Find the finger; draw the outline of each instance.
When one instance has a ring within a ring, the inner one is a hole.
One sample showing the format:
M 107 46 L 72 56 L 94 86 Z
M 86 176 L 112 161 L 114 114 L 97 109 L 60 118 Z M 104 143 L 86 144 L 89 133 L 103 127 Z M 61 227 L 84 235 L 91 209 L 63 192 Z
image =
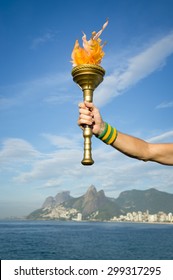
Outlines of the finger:
M 83 130 L 84 130 L 84 125 L 80 124 L 80 121 L 78 119 L 77 123 L 79 127 Z
M 94 108 L 94 106 L 92 102 L 84 101 L 85 106 L 91 110 L 95 109 Z
M 80 108 L 79 110 L 79 114 L 83 114 L 84 115 L 92 117 L 91 116 L 93 115 L 91 111 L 87 108 L 86 109 Z
M 87 108 L 85 104 L 85 103 L 82 102 L 78 104 L 79 109 L 80 108 L 82 108 L 86 109 Z
M 84 129 L 85 125 L 91 125 L 87 123 L 89 122 L 86 120 L 81 121 L 80 118 L 77 123 L 80 128 Z
M 90 117 L 85 115 L 80 115 L 78 120 L 78 124 L 81 125 L 85 124 L 90 125 L 92 125 L 93 121 L 94 120 Z

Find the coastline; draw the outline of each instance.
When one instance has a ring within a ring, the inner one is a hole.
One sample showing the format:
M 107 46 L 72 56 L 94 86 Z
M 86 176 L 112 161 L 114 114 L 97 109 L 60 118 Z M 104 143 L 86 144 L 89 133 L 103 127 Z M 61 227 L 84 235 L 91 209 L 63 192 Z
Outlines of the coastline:
M 103 220 L 70 220 L 52 219 L 35 219 L 17 218 L 3 218 L 5 219 L 0 219 L 0 223 L 3 222 L 31 222 L 47 222 L 72 223 L 76 223 L 80 224 L 85 223 L 109 223 L 116 224 L 114 223 L 121 224 L 141 224 L 158 225 L 173 225 L 173 222 L 159 222 L 135 221 L 121 221 Z

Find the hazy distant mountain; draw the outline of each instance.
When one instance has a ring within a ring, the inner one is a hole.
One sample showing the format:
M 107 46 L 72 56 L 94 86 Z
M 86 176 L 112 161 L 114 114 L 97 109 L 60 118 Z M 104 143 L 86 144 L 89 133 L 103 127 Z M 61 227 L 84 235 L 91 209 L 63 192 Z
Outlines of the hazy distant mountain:
M 159 191 L 153 188 L 150 189 L 141 191 L 142 190 L 134 190 L 126 191 L 122 192 L 116 200 L 116 201 L 121 208 L 122 209 L 126 212 L 139 211 L 144 211 L 148 210 L 152 214 L 162 211 L 166 213 L 172 212 L 173 214 L 173 194 L 170 194 L 166 192 Z
M 70 196 L 70 192 L 68 191 L 64 191 L 60 193 L 59 193 L 54 197 L 50 196 L 47 198 L 46 199 L 42 206 L 42 208 L 51 207 L 57 206 L 58 205 L 66 201 L 67 201 L 73 197 Z
M 108 220 L 115 216 L 117 216 L 131 212 L 144 211 L 148 210 L 152 214 L 162 211 L 166 213 L 173 212 L 173 194 L 168 193 L 159 191 L 153 188 L 144 191 L 138 190 L 133 190 L 125 191 L 120 194 L 118 198 L 110 198 L 106 197 L 103 190 L 97 191 L 94 185 L 90 186 L 85 194 L 79 197 L 75 198 L 71 196 L 69 191 L 59 193 L 54 197 L 48 197 L 43 204 L 42 208 L 38 209 L 30 214 L 27 218 L 30 219 L 72 219 L 76 217 L 77 213 L 82 213 L 83 219 L 90 220 Z

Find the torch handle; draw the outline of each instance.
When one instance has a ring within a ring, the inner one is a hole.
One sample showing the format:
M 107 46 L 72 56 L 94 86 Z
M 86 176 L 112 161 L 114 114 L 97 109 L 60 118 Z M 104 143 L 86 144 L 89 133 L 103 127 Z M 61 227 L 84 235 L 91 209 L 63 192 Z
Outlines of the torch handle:
M 84 143 L 84 156 L 82 161 L 80 162 L 84 165 L 91 165 L 95 162 L 94 161 L 92 158 L 92 140 L 91 142 L 92 134 L 92 130 L 91 126 L 87 125 L 86 124 L 83 131 Z M 84 101 L 92 102 L 93 98 L 93 90 L 91 89 L 84 89 L 83 92 L 83 97 Z
M 92 148 L 91 147 L 92 143 L 91 140 L 92 134 L 92 130 L 90 126 L 86 125 L 84 128 L 83 132 L 84 142 L 84 156 L 82 161 L 80 162 L 84 165 L 92 165 L 94 162 L 92 158 L 92 154 L 91 152 Z

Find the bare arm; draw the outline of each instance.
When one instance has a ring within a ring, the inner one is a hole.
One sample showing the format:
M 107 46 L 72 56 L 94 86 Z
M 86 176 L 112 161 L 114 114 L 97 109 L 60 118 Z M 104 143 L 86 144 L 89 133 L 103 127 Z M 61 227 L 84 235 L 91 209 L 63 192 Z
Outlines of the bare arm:
M 173 143 L 162 144 L 152 144 L 145 141 L 139 138 L 125 134 L 119 131 L 116 140 L 112 143 L 112 147 L 113 147 L 124 154 L 130 157 L 145 161 L 151 161 L 166 165 L 173 165 Z M 84 124 L 92 125 L 92 130 L 93 134 L 98 135 L 102 133 L 104 129 L 105 124 L 102 118 L 98 109 L 91 103 L 87 102 L 79 104 L 79 116 L 78 123 L 80 127 Z
M 141 139 L 119 132 L 116 141 L 111 145 L 115 148 L 124 154 L 130 157 L 145 161 L 151 161 L 156 162 L 167 165 L 173 165 L 173 143 L 169 143 L 153 144 L 147 142 Z

